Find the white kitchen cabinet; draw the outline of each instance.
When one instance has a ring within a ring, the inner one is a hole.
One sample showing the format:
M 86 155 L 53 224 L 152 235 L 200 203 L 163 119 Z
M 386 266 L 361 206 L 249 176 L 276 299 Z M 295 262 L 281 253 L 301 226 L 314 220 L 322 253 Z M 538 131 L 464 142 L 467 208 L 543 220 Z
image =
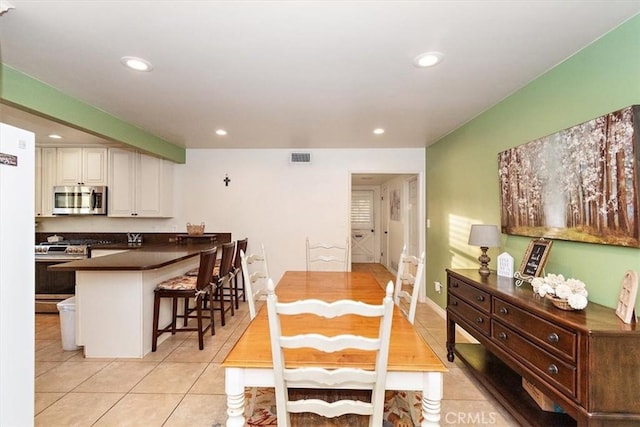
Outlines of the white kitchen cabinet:
M 56 172 L 57 152 L 56 148 L 46 147 L 37 147 L 35 151 L 35 217 L 52 217 L 53 197 L 53 188 L 56 183 Z
M 97 147 L 66 147 L 57 149 L 57 185 L 76 185 L 103 186 L 107 184 L 107 167 L 108 161 L 107 152 L 107 148 Z
M 113 217 L 171 217 L 173 213 L 173 164 L 165 160 L 138 152 L 119 149 L 110 149 L 109 153 L 108 216 Z

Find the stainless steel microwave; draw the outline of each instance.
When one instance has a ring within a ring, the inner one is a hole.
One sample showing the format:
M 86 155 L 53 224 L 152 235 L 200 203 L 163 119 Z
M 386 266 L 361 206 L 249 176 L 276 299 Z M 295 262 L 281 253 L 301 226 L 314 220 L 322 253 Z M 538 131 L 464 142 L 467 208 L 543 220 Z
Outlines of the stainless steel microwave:
M 55 186 L 53 193 L 53 214 L 58 215 L 107 215 L 107 187 L 103 186 Z

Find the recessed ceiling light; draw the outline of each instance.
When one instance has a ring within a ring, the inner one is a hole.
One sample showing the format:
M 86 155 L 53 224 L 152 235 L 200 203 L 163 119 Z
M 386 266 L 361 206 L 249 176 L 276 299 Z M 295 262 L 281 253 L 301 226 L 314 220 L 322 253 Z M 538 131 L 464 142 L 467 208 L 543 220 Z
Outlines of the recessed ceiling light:
M 443 54 L 439 52 L 426 52 L 421 54 L 414 58 L 414 65 L 421 68 L 431 67 L 439 63 L 443 59 Z
M 219 129 L 214 132 L 219 136 L 225 136 L 227 135 L 227 131 L 223 129 Z
M 378 128 L 374 129 L 373 133 L 376 135 L 380 135 L 384 134 L 385 130 L 382 128 Z
M 145 60 L 140 58 L 130 56 L 126 56 L 121 58 L 121 63 L 127 67 L 133 70 L 138 71 L 151 71 L 153 68 L 152 64 Z
M 57 134 L 52 134 L 48 135 L 49 138 L 56 139 L 62 139 L 62 136 L 61 136 Z

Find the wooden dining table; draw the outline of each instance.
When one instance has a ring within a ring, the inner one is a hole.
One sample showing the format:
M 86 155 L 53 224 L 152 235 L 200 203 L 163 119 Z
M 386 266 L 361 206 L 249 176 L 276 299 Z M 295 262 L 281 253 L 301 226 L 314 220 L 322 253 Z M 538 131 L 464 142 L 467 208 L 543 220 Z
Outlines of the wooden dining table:
M 441 401 L 443 394 L 443 374 L 448 370 L 430 347 L 407 320 L 399 309 L 395 306 L 393 319 L 385 390 L 422 391 L 422 426 L 439 426 Z M 225 391 L 227 398 L 227 427 L 244 427 L 245 387 L 274 387 L 274 377 L 270 341 L 267 309 L 265 304 L 221 364 L 225 370 Z M 276 294 L 279 301 L 284 302 L 315 298 L 329 302 L 345 299 L 350 299 L 380 305 L 386 293 L 370 273 L 352 272 L 323 272 L 287 271 L 276 286 Z M 328 335 L 346 334 L 350 333 L 369 336 L 378 336 L 379 320 L 348 316 L 332 319 L 321 319 L 312 315 L 281 316 L 281 326 L 284 334 L 316 332 Z M 373 369 L 375 363 L 374 356 L 368 353 L 349 350 L 332 353 L 320 353 L 307 349 L 285 350 L 286 367 L 318 366 L 329 369 L 341 367 L 351 367 Z M 309 383 L 309 388 L 318 388 L 313 384 Z

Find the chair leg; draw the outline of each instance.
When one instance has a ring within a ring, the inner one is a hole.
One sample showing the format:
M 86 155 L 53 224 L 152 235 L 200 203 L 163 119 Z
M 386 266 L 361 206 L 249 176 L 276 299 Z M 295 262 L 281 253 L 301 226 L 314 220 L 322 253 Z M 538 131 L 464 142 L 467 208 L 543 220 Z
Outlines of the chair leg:
M 178 298 L 173 296 L 172 301 L 172 312 L 171 331 L 172 335 L 175 335 L 176 331 L 177 315 L 177 306 Z
M 157 350 L 157 346 L 159 315 L 160 302 L 160 298 L 157 291 L 154 296 L 154 302 L 153 325 L 152 348 L 152 352 L 155 352 Z
M 211 331 L 211 336 L 215 335 L 214 316 L 214 311 L 215 311 L 213 298 L 214 298 L 213 290 L 210 290 L 210 291 L 206 293 L 206 298 L 207 297 L 210 315 Z
M 239 303 L 238 284 L 238 274 L 236 274 L 233 279 L 234 282 L 233 289 L 235 304 L 235 308 L 238 309 L 239 309 Z
M 183 325 L 186 326 L 188 325 L 188 321 L 190 312 L 189 303 L 190 298 L 189 297 L 185 297 L 184 300 L 184 318 Z
M 224 298 L 224 292 L 222 284 L 218 284 L 215 291 L 219 304 L 221 316 L 221 325 L 225 327 L 225 319 Z
M 203 333 L 202 316 L 202 308 L 204 297 L 201 298 L 197 297 L 196 298 L 197 323 L 198 332 L 199 348 L 202 351 L 204 347 Z

